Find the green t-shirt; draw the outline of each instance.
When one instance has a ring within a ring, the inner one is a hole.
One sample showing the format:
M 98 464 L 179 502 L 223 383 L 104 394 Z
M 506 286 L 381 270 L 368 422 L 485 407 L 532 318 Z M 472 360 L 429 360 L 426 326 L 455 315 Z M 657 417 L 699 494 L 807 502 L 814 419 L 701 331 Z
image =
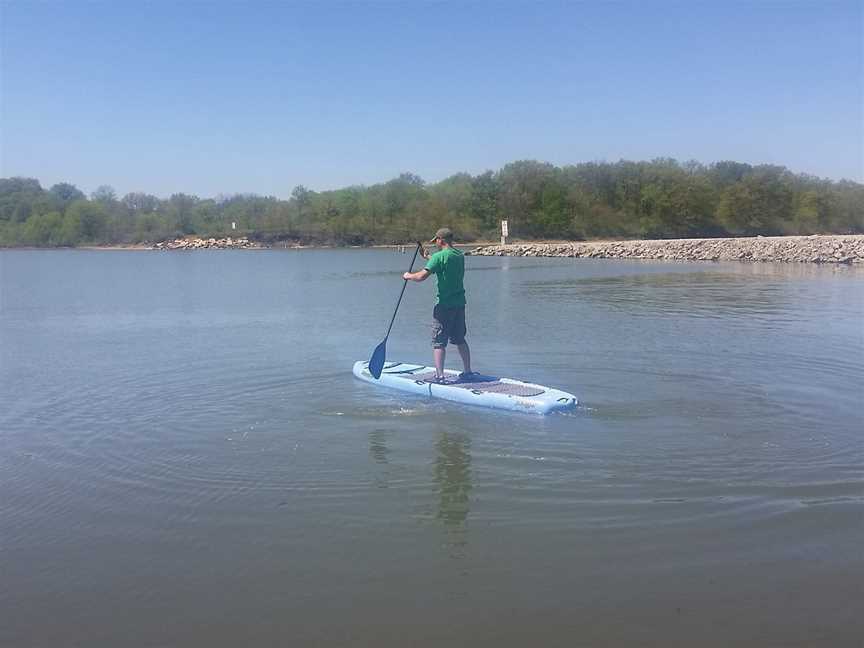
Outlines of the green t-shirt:
M 452 247 L 440 249 L 430 257 L 425 268 L 429 273 L 437 275 L 437 295 L 436 304 L 447 307 L 462 306 L 466 304 L 465 294 L 463 282 L 464 272 L 464 256 L 462 252 Z

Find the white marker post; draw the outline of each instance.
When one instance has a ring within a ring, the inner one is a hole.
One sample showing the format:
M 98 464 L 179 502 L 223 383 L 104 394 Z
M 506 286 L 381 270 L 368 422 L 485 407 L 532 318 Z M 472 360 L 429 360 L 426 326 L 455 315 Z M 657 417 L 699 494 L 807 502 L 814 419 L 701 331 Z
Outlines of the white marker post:
M 501 246 L 506 245 L 506 239 L 508 235 L 508 220 L 501 220 Z

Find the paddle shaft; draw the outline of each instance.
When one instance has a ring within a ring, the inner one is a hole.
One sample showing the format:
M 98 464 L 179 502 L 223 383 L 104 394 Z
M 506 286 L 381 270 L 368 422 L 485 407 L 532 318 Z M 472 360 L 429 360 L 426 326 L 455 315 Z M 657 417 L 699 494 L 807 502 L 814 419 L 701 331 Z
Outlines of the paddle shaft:
M 405 279 L 403 285 L 400 295 L 385 337 L 385 341 L 388 338 L 395 320 L 396 315 L 406 288 L 408 281 L 409 280 Z M 421 245 L 418 241 L 408 272 L 412 272 L 414 263 L 421 246 Z

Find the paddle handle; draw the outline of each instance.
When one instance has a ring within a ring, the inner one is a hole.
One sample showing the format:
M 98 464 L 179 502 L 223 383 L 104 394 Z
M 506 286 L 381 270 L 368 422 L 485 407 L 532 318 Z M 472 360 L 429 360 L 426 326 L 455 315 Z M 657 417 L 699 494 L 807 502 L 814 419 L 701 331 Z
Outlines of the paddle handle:
M 407 278 L 403 284 L 401 292 L 389 326 L 385 336 L 385 340 L 389 337 L 394 321 L 408 282 Z M 418 241 L 408 272 L 412 272 L 414 263 L 421 246 L 422 245 Z

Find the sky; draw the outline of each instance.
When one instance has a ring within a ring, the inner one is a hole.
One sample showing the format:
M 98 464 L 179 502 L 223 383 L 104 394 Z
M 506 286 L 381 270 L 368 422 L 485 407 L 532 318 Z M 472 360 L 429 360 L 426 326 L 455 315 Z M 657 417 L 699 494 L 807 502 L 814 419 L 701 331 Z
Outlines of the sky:
M 64 180 L 87 192 L 108 184 L 120 195 L 139 190 L 164 197 L 179 191 L 209 198 L 220 194 L 253 193 L 287 198 L 298 184 L 317 191 L 382 182 L 408 171 L 434 183 L 458 172 L 481 173 L 524 158 L 564 165 L 588 161 L 648 160 L 662 156 L 710 163 L 722 160 L 777 164 L 818 177 L 864 181 L 864 73 L 864 1 L 699 2 L 221 2 L 47 2 L 0 0 L 0 177 L 36 177 L 46 187 Z

